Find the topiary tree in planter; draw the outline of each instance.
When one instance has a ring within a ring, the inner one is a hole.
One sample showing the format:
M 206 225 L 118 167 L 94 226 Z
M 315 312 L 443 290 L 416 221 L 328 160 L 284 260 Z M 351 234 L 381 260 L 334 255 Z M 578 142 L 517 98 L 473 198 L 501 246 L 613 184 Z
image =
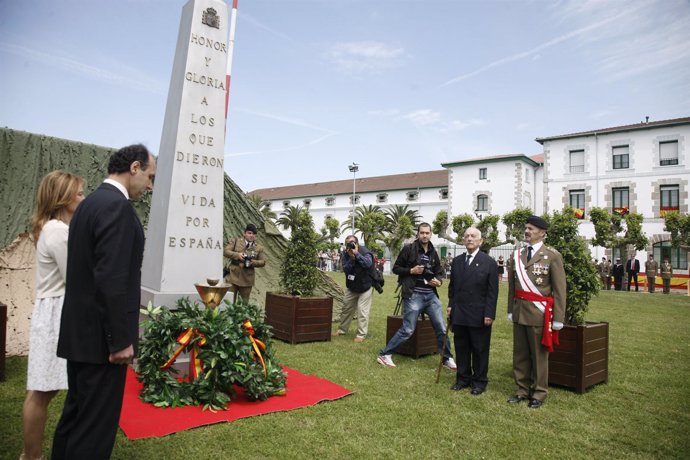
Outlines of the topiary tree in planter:
M 543 216 L 550 223 L 545 242 L 560 252 L 566 272 L 567 285 L 565 327 L 559 332 L 560 343 L 549 357 L 549 383 L 560 385 L 575 389 L 577 393 L 582 393 L 589 387 L 597 383 L 608 382 L 608 322 L 586 322 L 585 318 L 591 298 L 599 292 L 599 282 L 596 268 L 590 262 L 591 256 L 586 240 L 578 234 L 579 226 L 573 208 L 567 207 L 560 212 L 556 211 L 552 216 Z
M 319 271 L 317 266 L 318 256 L 318 246 L 320 238 L 314 229 L 312 216 L 305 209 L 301 209 L 293 217 L 291 228 L 290 242 L 287 248 L 284 260 L 280 273 L 280 286 L 282 291 L 287 294 L 309 297 L 313 295 L 320 279 Z
M 266 297 L 266 323 L 273 327 L 273 337 L 293 343 L 322 340 L 330 341 L 333 304 L 333 297 L 312 297 L 323 276 L 317 266 L 318 258 L 318 247 L 320 238 L 314 229 L 312 217 L 306 209 L 301 209 L 291 217 L 291 235 L 280 273 L 280 286 L 282 293 L 267 292 Z
M 561 212 L 555 211 L 552 216 L 544 216 L 549 224 L 549 228 L 545 242 L 561 253 L 566 270 L 567 288 L 565 324 L 580 325 L 585 324 L 585 316 L 591 298 L 599 292 L 599 279 L 596 268 L 591 262 L 591 257 L 586 240 L 579 235 L 579 225 L 572 208 L 567 207 Z

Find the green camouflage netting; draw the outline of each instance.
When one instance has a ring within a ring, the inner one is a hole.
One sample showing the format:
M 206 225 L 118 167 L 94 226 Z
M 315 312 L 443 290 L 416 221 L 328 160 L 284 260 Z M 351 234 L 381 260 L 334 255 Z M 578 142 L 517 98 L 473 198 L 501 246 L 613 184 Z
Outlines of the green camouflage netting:
M 108 158 L 115 149 L 3 128 L 0 128 L 0 211 L 2 215 L 0 227 L 0 248 L 5 248 L 21 234 L 29 231 L 31 214 L 33 210 L 36 190 L 42 177 L 52 170 L 61 169 L 80 175 L 86 179 L 85 193 L 94 190 L 106 176 Z M 252 301 L 264 306 L 266 292 L 278 290 L 279 272 L 288 242 L 272 222 L 264 220 L 262 215 L 229 176 L 225 175 L 224 212 L 224 241 L 242 234 L 247 222 L 255 223 L 259 229 L 258 241 L 263 245 L 269 262 L 266 267 L 257 270 L 256 284 L 252 294 Z M 318 294 L 334 297 L 336 312 L 342 301 L 342 290 L 324 274 L 322 288 Z M 135 204 L 144 225 L 146 226 L 150 202 L 146 200 Z

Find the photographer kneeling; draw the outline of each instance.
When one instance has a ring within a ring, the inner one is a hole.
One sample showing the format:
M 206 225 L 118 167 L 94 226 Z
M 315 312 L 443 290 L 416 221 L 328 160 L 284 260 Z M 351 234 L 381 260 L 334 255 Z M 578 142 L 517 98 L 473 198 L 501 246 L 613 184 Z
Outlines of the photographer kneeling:
M 357 308 L 357 334 L 353 341 L 359 343 L 363 342 L 367 334 L 370 309 L 372 300 L 374 260 L 373 254 L 364 247 L 359 245 L 358 240 L 354 235 L 348 235 L 345 241 L 345 249 L 341 254 L 341 264 L 346 277 L 346 290 L 344 298 L 344 305 L 340 319 L 340 324 L 333 336 L 345 335 L 353 318 L 354 313 Z

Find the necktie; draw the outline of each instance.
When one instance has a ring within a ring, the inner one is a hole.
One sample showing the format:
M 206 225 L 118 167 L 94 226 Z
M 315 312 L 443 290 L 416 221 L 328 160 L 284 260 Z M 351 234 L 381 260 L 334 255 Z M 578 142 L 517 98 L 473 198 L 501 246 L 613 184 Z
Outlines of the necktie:
M 529 246 L 528 249 L 527 258 L 528 263 L 532 257 L 533 246 Z
M 470 254 L 468 252 L 466 255 L 466 266 L 470 266 L 471 258 L 472 258 Z

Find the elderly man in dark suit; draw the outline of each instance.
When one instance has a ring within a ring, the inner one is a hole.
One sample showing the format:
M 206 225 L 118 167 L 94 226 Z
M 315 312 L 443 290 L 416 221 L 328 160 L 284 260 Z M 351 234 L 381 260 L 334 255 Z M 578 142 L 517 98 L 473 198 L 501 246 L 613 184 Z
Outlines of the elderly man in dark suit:
M 127 365 L 133 361 L 138 343 L 138 326 L 144 235 L 143 227 L 129 200 L 139 200 L 147 190 L 152 190 L 156 169 L 155 159 L 143 145 L 133 145 L 121 149 L 112 154 L 108 166 L 108 178 L 79 205 L 70 223 L 65 297 L 60 328 L 57 355 L 67 360 L 68 383 L 69 387 L 62 414 L 54 436 L 52 459 L 108 459 L 112 452 L 122 404 Z
M 509 270 L 508 317 L 513 323 L 513 363 L 514 377 L 518 388 L 515 396 L 509 398 L 508 403 L 513 404 L 529 400 L 528 407 L 536 409 L 541 407 L 548 394 L 548 355 L 557 339 L 557 331 L 562 328 L 565 315 L 566 293 L 566 277 L 562 258 L 559 252 L 543 243 L 549 223 L 537 216 L 530 216 L 527 221 L 524 235 L 527 247 L 517 249 L 510 259 Z
M 450 389 L 458 391 L 471 386 L 471 395 L 480 395 L 485 391 L 488 381 L 488 370 L 490 341 L 493 322 L 495 318 L 498 290 L 498 267 L 494 259 L 479 250 L 483 240 L 480 232 L 477 228 L 471 227 L 465 231 L 463 239 L 467 252 L 458 256 L 453 260 L 448 291 L 449 303 L 449 312 L 452 322 L 457 364 L 456 382 Z

